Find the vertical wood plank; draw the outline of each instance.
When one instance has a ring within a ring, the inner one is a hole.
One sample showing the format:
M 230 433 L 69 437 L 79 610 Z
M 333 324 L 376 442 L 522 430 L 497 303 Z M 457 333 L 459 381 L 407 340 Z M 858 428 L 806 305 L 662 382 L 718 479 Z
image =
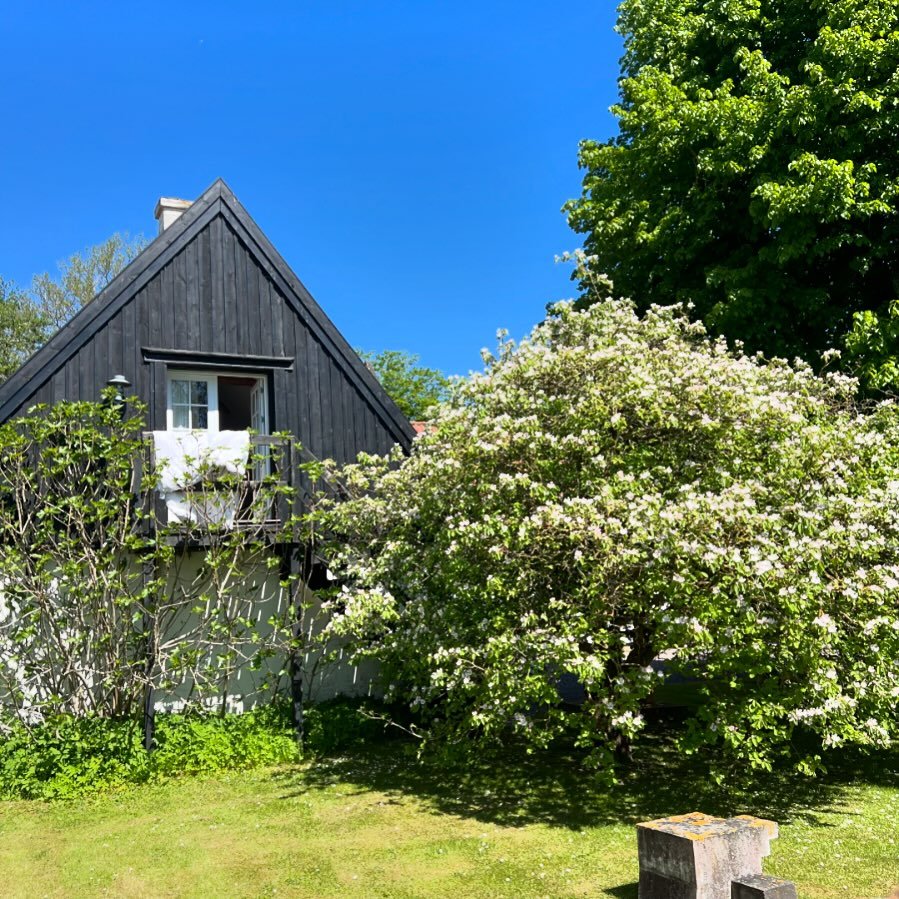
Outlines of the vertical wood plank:
M 95 366 L 95 341 L 90 341 L 77 353 L 78 377 L 78 385 L 76 395 L 78 399 L 89 399 L 95 390 L 94 370 Z
M 188 248 L 184 248 L 173 260 L 173 292 L 172 296 L 175 348 L 190 349 L 194 346 L 194 322 L 196 310 L 191 310 L 188 301 L 188 289 L 189 257 Z
M 282 369 L 272 372 L 271 387 L 273 412 L 272 427 L 273 431 L 290 430 L 291 417 L 288 402 L 289 385 L 292 374 Z
M 59 370 L 54 375 L 51 382 L 52 383 L 51 402 L 56 403 L 65 399 L 65 370 Z
M 224 290 L 212 290 L 212 255 L 213 237 L 212 226 L 204 228 L 200 236 L 199 252 L 200 260 L 199 276 L 200 280 L 200 296 L 204 305 L 209 308 L 210 327 L 209 346 L 213 353 L 225 353 L 225 321 Z
M 161 270 L 159 277 L 159 330 L 160 346 L 168 348 L 176 347 L 175 338 L 174 280 L 173 265 L 170 263 Z
M 246 260 L 247 274 L 247 292 L 245 306 L 247 310 L 248 328 L 247 340 L 253 354 L 260 355 L 271 354 L 271 344 L 269 339 L 263 339 L 263 335 L 267 333 L 270 329 L 269 311 L 267 297 L 267 279 L 263 273 L 249 256 L 245 246 L 239 244 L 242 257 Z
M 292 316 L 285 323 L 285 341 L 292 341 L 296 355 L 295 371 L 293 380 L 292 415 L 296 424 L 297 434 L 304 447 L 311 450 L 309 380 L 309 361 L 310 355 L 306 329 L 296 317 Z
M 165 346 L 161 322 L 161 278 L 158 276 L 150 281 L 144 291 L 145 301 L 147 309 L 148 328 L 146 340 L 148 346 Z
M 149 386 L 147 382 L 148 373 L 146 364 L 143 360 L 141 346 L 149 345 L 149 308 L 147 291 L 145 287 L 135 298 L 137 338 L 134 342 L 134 354 L 133 361 L 134 371 L 133 386 L 132 390 L 135 395 L 146 398 L 148 394 Z
M 225 316 L 225 342 L 226 352 L 237 354 L 240 350 L 239 329 L 235 256 L 233 243 L 229 238 L 229 231 L 222 219 L 218 219 L 220 240 L 224 262 L 223 289 L 223 305 Z
M 300 414 L 298 404 L 297 379 L 296 365 L 293 371 L 284 371 L 281 380 L 284 393 L 284 413 L 285 417 L 281 419 L 280 429 L 289 431 L 296 439 L 303 440 L 299 433 L 300 423 Z
M 138 343 L 138 332 L 135 301 L 131 299 L 118 316 L 121 322 L 122 363 L 120 368 L 121 372 L 133 385 L 137 378 L 135 360 L 136 354 L 135 349 L 139 352 Z
M 274 284 L 266 276 L 265 283 L 265 288 L 268 299 L 269 316 L 267 321 L 271 323 L 270 338 L 273 356 L 292 356 L 296 355 L 295 347 L 291 346 L 290 352 L 286 352 L 284 348 L 284 312 L 291 313 Z
M 322 416 L 321 393 L 321 346 L 310 332 L 306 330 L 306 340 L 308 360 L 307 365 L 307 382 L 303 390 L 304 397 L 308 403 L 308 429 L 310 446 L 314 454 L 321 459 L 326 455 L 322 439 Z
M 79 377 L 78 360 L 77 355 L 68 361 L 64 367 L 65 391 L 65 395 L 66 399 L 71 400 L 77 399 L 79 394 Z
M 197 247 L 197 266 L 198 300 L 200 311 L 200 323 L 201 341 L 199 346 L 208 351 L 215 351 L 215 343 L 213 313 L 213 305 L 211 291 L 211 264 L 210 241 L 210 228 L 202 229 L 196 239 Z
M 344 459 L 345 431 L 343 418 L 342 395 L 342 383 L 343 377 L 334 359 L 329 354 L 327 358 L 328 368 L 328 389 L 325 413 L 328 423 L 327 433 L 331 446 L 328 454 L 336 460 Z
M 201 328 L 200 298 L 199 291 L 199 267 L 197 255 L 198 246 L 196 239 L 190 242 L 179 255 L 180 264 L 180 289 L 184 293 L 176 299 L 176 304 L 182 304 L 185 311 L 185 339 L 187 348 L 199 350 L 203 347 L 203 336 Z
M 248 294 L 250 277 L 247 255 L 238 241 L 234 239 L 234 232 L 225 224 L 224 229 L 229 239 L 229 245 L 234 256 L 235 285 L 234 300 L 234 316 L 237 324 L 235 332 L 237 341 L 235 345 L 237 349 L 233 351 L 253 354 L 250 341 L 249 302 Z
M 341 405 L 343 416 L 345 440 L 343 462 L 349 462 L 355 459 L 356 434 L 353 418 L 353 400 L 354 390 L 347 378 L 341 378 Z
M 122 372 L 124 363 L 123 330 L 123 314 L 112 317 L 106 328 L 109 334 L 109 356 L 107 362 L 107 368 L 109 372 L 103 382 L 113 375 Z

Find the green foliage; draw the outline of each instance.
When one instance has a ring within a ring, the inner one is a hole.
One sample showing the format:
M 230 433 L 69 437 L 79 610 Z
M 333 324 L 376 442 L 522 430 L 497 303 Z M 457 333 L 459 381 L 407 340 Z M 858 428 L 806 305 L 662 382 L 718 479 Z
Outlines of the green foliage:
M 94 716 L 57 715 L 40 724 L 28 727 L 15 721 L 0 739 L 0 799 L 66 799 L 102 792 L 150 780 L 245 769 L 297 762 L 300 757 L 288 702 L 278 701 L 241 714 L 157 714 L 154 750 L 150 755 L 144 751 L 142 727 L 138 719 L 102 718 Z M 305 713 L 304 754 L 327 756 L 359 749 L 384 737 L 385 721 L 363 713 L 361 700 L 339 698 L 310 706 Z
M 0 277 L 0 383 L 4 380 L 24 362 L 42 343 L 46 325 L 46 318 L 28 295 Z
M 892 301 L 881 315 L 868 309 L 853 314 L 853 326 L 845 338 L 846 358 L 848 364 L 870 392 L 883 392 L 896 396 L 899 392 L 899 301 Z
M 81 253 L 74 254 L 58 265 L 59 273 L 55 278 L 48 271 L 34 276 L 31 291 L 35 303 L 53 327 L 59 329 L 76 313 L 87 304 L 146 247 L 148 242 L 140 235 L 133 238 L 126 234 L 116 233 L 100 244 L 88 248 Z
M 356 699 L 341 697 L 316 704 L 307 709 L 304 716 L 304 751 L 312 755 L 330 755 L 357 748 L 384 735 L 385 719 L 381 716 L 373 717 L 369 711 L 371 703 Z
M 0 569 L 3 573 L 3 618 L 0 622 L 0 702 L 19 710 L 124 715 L 139 701 L 146 644 L 141 613 L 158 584 L 156 577 L 144 584 L 128 554 L 148 548 L 136 524 L 141 510 L 132 489 L 134 462 L 142 454 L 141 421 L 137 416 L 123 421 L 113 404 L 79 402 L 34 409 L 33 414 L 0 425 Z
M 298 761 L 298 749 L 290 718 L 289 707 L 284 703 L 277 703 L 237 715 L 159 715 L 156 736 L 156 747 L 151 757 L 151 770 L 154 775 L 169 775 L 209 773 L 222 770 L 240 769 Z
M 379 658 L 388 699 L 401 701 L 418 716 L 427 743 L 464 750 L 523 738 L 533 749 L 563 736 L 588 749 L 601 768 L 642 728 L 644 708 L 659 680 L 650 663 L 664 653 L 670 668 L 696 680 L 701 699 L 680 742 L 686 752 L 712 746 L 720 762 L 767 769 L 779 754 L 810 744 L 799 766 L 814 771 L 821 745 L 889 746 L 898 736 L 899 649 L 899 411 L 890 403 L 866 412 L 855 405 L 853 379 L 732 352 L 677 309 L 654 307 L 640 318 L 628 303 L 608 300 L 581 311 L 563 303 L 520 346 L 505 342 L 483 372 L 460 384 L 452 404 L 443 407 L 409 457 L 368 457 L 330 475 L 344 487 L 344 499 L 324 498 L 319 505 L 320 534 L 335 535 L 322 547 L 338 586 L 326 607 L 325 639 L 346 638 L 352 658 Z M 581 708 L 560 705 L 556 680 L 565 671 L 577 676 L 587 695 Z
M 157 749 L 148 756 L 143 747 L 141 726 L 136 720 L 60 715 L 30 729 L 15 723 L 0 741 L 0 798 L 68 799 L 161 778 L 264 766 L 298 761 L 298 752 L 287 709 L 282 705 L 271 705 L 239 715 L 157 715 Z
M 585 235 L 585 250 L 612 279 L 619 295 L 632 297 L 642 310 L 655 303 L 691 302 L 712 333 L 744 341 L 749 349 L 814 361 L 820 351 L 839 344 L 853 325 L 853 313 L 867 310 L 882 316 L 899 296 L 899 151 L 895 137 L 899 129 L 899 5 L 881 0 L 843 0 L 784 3 L 762 0 L 717 2 L 686 0 L 623 0 L 618 26 L 625 39 L 619 104 L 613 108 L 621 131 L 613 140 L 582 142 L 579 162 L 586 171 L 582 197 L 566 205 L 572 227 Z
M 225 708 L 237 673 L 247 672 L 241 694 L 252 688 L 270 695 L 277 690 L 284 662 L 294 645 L 290 604 L 284 599 L 292 579 L 284 583 L 275 607 L 263 587 L 278 563 L 277 544 L 293 535 L 290 517 L 270 521 L 272 508 L 289 508 L 293 491 L 273 474 L 253 483 L 242 473 L 223 473 L 202 458 L 187 460 L 194 469 L 182 495 L 196 514 L 190 521 L 159 515 L 154 497 L 160 471 L 138 463 L 149 458 L 143 435 L 143 409 L 135 400 L 128 405 L 134 414 L 123 420 L 110 391 L 102 403 L 68 402 L 32 409 L 29 414 L 0 427 L 0 707 L 29 723 L 62 713 L 126 718 L 140 708 L 147 688 L 189 697 L 196 706 Z M 284 444 L 269 445 L 267 461 L 278 470 Z M 229 526 L 221 512 L 226 506 L 241 512 L 240 526 Z M 203 553 L 191 553 L 192 542 L 204 544 Z M 251 470 L 259 460 L 254 453 L 248 464 Z
M 0 741 L 0 797 L 5 798 L 50 799 L 69 798 L 147 780 L 150 771 L 149 760 L 143 749 L 140 725 L 134 721 L 60 715 L 48 719 L 43 725 L 28 728 L 16 723 Z
M 59 274 L 55 277 L 47 272 L 34 276 L 30 291 L 22 290 L 0 276 L 0 383 L 7 378 L 79 310 L 88 303 L 133 259 L 143 250 L 148 242 L 141 236 L 132 239 L 126 234 L 115 234 L 104 242 L 72 256 L 59 264 Z
M 419 356 L 400 351 L 386 350 L 379 353 L 359 351 L 359 355 L 372 369 L 385 389 L 406 417 L 412 420 L 426 420 L 434 414 L 439 403 L 445 401 L 449 394 L 450 380 L 438 370 L 418 365 Z

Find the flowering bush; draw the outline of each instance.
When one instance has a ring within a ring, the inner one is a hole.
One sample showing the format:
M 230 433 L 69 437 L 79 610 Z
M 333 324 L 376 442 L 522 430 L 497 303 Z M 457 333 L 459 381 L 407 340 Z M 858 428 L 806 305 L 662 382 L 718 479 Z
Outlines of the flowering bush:
M 681 736 L 684 749 L 715 745 L 720 757 L 763 768 L 793 743 L 815 747 L 798 760 L 803 770 L 815 770 L 821 745 L 887 745 L 899 733 L 899 462 L 896 407 L 887 403 L 864 411 L 855 404 L 855 382 L 839 374 L 816 375 L 806 366 L 734 353 L 675 308 L 651 308 L 642 318 L 624 301 L 607 300 L 583 312 L 563 303 L 519 345 L 503 341 L 482 372 L 459 384 L 429 431 L 418 438 L 410 457 L 362 457 L 358 464 L 330 473 L 343 483 L 344 499 L 322 499 L 318 514 L 335 583 L 325 635 L 346 639 L 353 655 L 381 660 L 388 700 L 402 700 L 418 713 L 423 736 L 444 746 L 470 746 L 516 734 L 541 747 L 559 735 L 574 736 L 600 767 L 643 726 L 642 711 L 659 681 L 658 661 L 697 680 L 702 700 Z M 564 672 L 576 676 L 586 695 L 580 706 L 560 703 L 557 683 Z

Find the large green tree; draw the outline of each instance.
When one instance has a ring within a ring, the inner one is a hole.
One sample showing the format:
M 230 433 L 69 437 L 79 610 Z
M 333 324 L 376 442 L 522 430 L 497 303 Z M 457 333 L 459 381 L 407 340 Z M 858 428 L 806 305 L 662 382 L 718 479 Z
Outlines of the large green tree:
M 58 273 L 55 277 L 48 271 L 34 276 L 31 291 L 34 300 L 55 328 L 61 327 L 76 313 L 87 304 L 133 259 L 143 250 L 147 243 L 143 236 L 131 237 L 127 234 L 116 233 L 103 242 L 71 256 L 58 264 Z
M 859 309 L 884 313 L 899 293 L 899 5 L 893 0 L 623 0 L 618 26 L 625 39 L 619 104 L 613 108 L 621 131 L 613 140 L 583 142 L 579 161 L 586 170 L 582 197 L 567 204 L 570 224 L 585 235 L 585 249 L 612 279 L 618 294 L 632 297 L 642 309 L 652 303 L 689 302 L 713 332 L 744 340 L 749 348 L 812 360 L 826 347 L 841 345 Z
M 116 233 L 102 243 L 75 254 L 59 264 L 57 276 L 45 272 L 34 276 L 30 290 L 25 290 L 0 277 L 0 384 L 11 374 L 59 328 L 84 306 L 88 304 L 148 243 L 142 236 L 134 237 Z
M 47 318 L 29 295 L 10 282 L 0 278 L 0 383 L 4 380 L 23 363 L 43 342 L 47 325 Z
M 450 381 L 440 370 L 419 365 L 419 356 L 402 351 L 385 350 L 377 353 L 358 351 L 361 357 L 376 375 L 384 388 L 407 418 L 414 420 L 428 419 L 434 414 L 439 403 L 448 397 Z

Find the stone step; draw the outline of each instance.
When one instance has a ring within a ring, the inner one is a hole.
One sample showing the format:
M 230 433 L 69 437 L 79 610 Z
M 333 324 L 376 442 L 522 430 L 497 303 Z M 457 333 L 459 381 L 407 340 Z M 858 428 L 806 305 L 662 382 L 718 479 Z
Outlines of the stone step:
M 731 888 L 731 899 L 797 899 L 797 891 L 794 883 L 764 874 L 755 874 L 732 881 Z

